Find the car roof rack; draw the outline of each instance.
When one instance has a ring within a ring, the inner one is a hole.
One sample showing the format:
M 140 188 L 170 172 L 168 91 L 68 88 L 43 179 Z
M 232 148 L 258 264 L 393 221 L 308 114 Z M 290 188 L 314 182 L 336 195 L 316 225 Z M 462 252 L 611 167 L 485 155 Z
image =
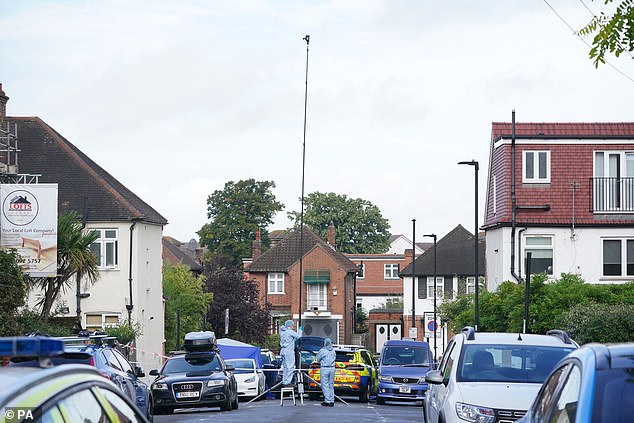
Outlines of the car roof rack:
M 467 340 L 475 340 L 475 331 L 474 327 L 469 326 L 465 326 L 461 331 L 461 333 L 465 334 Z
M 565 344 L 569 344 L 574 345 L 574 342 L 564 330 L 559 330 L 554 329 L 546 331 L 546 335 L 554 336 L 562 340 Z

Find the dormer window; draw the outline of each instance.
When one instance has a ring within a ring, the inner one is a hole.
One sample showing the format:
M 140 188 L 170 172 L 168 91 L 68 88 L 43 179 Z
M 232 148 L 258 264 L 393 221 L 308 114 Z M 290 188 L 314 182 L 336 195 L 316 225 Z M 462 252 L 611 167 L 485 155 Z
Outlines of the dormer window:
M 523 183 L 550 183 L 550 151 L 523 151 Z

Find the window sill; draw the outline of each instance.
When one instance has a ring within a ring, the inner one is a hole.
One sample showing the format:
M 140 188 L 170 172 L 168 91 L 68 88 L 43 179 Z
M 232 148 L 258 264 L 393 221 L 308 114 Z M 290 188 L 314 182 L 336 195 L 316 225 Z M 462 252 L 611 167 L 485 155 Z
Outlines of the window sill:
M 283 295 L 286 293 L 284 292 L 267 292 L 267 294 L 272 295 Z

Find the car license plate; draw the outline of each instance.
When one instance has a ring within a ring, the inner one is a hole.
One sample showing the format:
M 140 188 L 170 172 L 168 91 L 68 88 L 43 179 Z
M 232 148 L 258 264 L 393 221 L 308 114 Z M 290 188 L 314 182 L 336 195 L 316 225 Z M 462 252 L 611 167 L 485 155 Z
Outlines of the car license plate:
M 399 393 L 404 393 L 408 394 L 411 393 L 411 387 L 409 386 L 400 386 L 399 389 Z
M 197 397 L 199 396 L 199 392 L 195 391 L 188 391 L 186 392 L 180 392 L 176 393 L 176 398 L 186 398 Z

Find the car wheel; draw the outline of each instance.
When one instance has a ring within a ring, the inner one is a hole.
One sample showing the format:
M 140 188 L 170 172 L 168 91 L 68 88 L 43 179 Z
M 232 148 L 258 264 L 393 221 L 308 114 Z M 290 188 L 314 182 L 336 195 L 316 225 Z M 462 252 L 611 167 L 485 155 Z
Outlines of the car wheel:
M 224 402 L 220 405 L 220 410 L 223 411 L 231 411 L 232 409 L 232 402 L 230 397 L 228 396 Z
M 153 423 L 153 410 L 152 403 L 151 399 L 148 403 L 146 412 L 146 416 L 149 423 Z
M 320 395 L 317 393 L 312 393 L 312 392 L 308 394 L 309 398 L 309 400 L 314 401 L 319 400 Z
M 238 409 L 239 405 L 239 403 L 238 394 L 236 393 L 234 401 L 231 402 L 231 409 Z
M 377 395 L 376 400 L 377 405 L 385 405 L 385 399 Z
M 369 402 L 370 389 L 368 385 L 365 385 L 361 387 L 361 389 L 359 393 L 359 400 L 361 403 L 365 403 Z

